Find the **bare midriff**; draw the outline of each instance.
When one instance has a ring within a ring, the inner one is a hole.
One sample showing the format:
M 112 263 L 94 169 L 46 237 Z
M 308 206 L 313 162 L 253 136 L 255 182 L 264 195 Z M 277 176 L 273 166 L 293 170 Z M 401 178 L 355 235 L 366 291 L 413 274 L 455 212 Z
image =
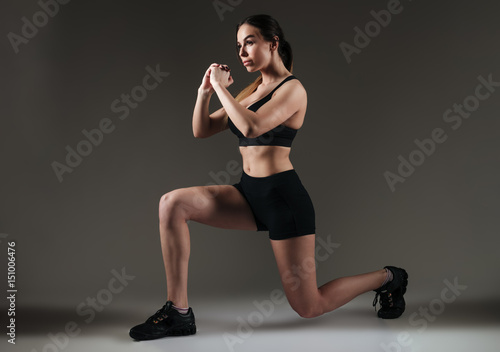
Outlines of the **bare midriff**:
M 250 176 L 257 177 L 265 177 L 280 172 L 292 169 L 294 168 L 289 158 L 291 147 L 275 146 L 240 146 L 239 149 L 242 156 L 244 172 Z

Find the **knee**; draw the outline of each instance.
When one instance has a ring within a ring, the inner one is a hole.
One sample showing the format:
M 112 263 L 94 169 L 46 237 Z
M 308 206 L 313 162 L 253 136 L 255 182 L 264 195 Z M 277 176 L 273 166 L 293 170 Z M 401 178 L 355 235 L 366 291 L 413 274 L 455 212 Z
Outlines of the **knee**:
M 292 305 L 292 308 L 300 317 L 305 318 L 314 318 L 324 314 L 320 306 L 316 304 L 302 304 L 300 305 Z
M 175 200 L 175 196 L 176 190 L 172 190 L 174 191 L 170 191 L 162 195 L 159 202 L 159 208 L 167 206 L 168 204 Z
M 182 215 L 182 207 L 179 206 L 182 201 L 180 189 L 177 189 L 172 191 L 168 192 L 161 196 L 159 203 L 159 215 L 160 223 L 164 223 L 169 221 Z

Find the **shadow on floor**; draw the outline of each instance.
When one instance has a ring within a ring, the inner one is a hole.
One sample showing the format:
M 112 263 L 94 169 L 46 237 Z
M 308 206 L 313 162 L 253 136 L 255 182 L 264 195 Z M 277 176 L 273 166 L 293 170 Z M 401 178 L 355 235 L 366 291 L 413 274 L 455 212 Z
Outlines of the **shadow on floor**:
M 435 328 L 459 328 L 492 327 L 500 326 L 500 301 L 483 301 L 481 302 L 463 302 L 445 305 L 444 308 L 439 306 L 429 307 L 429 303 L 421 304 L 409 304 L 403 316 L 394 320 L 385 320 L 377 318 L 374 309 L 345 306 L 337 310 L 312 319 L 305 319 L 300 317 L 288 307 L 281 307 L 259 324 L 254 324 L 256 329 L 263 331 L 305 329 L 322 327 L 330 329 L 370 329 L 387 326 L 406 329 L 410 326 L 416 326 L 426 320 Z M 82 331 L 96 333 L 119 329 L 128 335 L 128 331 L 131 327 L 144 321 L 155 312 L 141 312 L 137 310 L 104 310 L 100 312 L 82 311 L 79 315 L 74 308 L 18 307 L 16 314 L 17 334 L 22 335 L 46 335 L 50 333 L 62 332 L 70 321 L 75 322 Z M 222 311 L 226 308 L 223 302 L 213 302 L 210 308 L 202 307 L 196 315 L 197 324 L 200 331 L 208 333 L 212 331 L 234 331 L 240 324 L 241 320 L 249 322 L 249 315 L 258 310 Z M 2 323 L 8 324 L 5 314 Z

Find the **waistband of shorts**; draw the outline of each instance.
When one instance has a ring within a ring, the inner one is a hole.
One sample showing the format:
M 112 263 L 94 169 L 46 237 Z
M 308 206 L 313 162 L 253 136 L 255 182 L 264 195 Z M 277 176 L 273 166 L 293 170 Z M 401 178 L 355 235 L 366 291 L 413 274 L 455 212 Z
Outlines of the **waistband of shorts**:
M 290 169 L 288 170 L 283 171 L 267 176 L 261 177 L 257 177 L 251 176 L 247 174 L 242 169 L 242 178 L 245 178 L 249 180 L 253 180 L 257 181 L 262 180 L 262 181 L 267 180 L 272 180 L 279 179 L 285 177 L 287 177 L 293 174 L 297 174 L 295 169 Z

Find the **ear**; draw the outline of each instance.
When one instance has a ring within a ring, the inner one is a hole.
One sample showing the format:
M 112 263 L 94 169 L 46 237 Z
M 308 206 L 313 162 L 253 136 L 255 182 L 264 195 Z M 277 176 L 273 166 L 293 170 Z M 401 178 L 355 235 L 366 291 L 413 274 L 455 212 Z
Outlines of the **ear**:
M 272 40 L 271 45 L 270 47 L 271 51 L 276 50 L 277 50 L 277 49 L 279 45 L 279 38 L 276 34 L 273 38 L 273 42 Z

